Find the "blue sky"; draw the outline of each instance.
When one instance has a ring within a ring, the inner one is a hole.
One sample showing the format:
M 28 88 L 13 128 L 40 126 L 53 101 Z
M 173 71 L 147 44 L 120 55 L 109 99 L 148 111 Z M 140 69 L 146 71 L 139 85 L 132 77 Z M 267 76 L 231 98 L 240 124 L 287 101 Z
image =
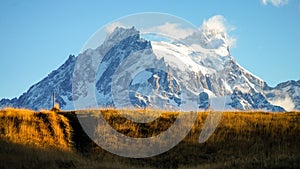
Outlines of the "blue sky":
M 135 0 L 127 1 L 123 0 L 93 1 L 66 0 L 62 1 L 31 1 L 0 0 L 0 64 L 0 74 L 1 78 L 0 93 L 0 98 L 9 98 L 16 97 L 28 90 L 30 86 L 44 78 L 53 70 L 59 67 L 67 58 L 69 54 L 78 54 L 85 43 L 92 34 L 106 24 L 126 15 L 143 12 L 163 12 L 182 17 L 199 27 L 203 21 L 215 15 L 223 15 L 229 23 L 236 28 L 230 34 L 237 39 L 236 47 L 231 49 L 231 53 L 241 66 L 263 79 L 271 86 L 283 81 L 300 79 L 300 70 L 299 66 L 300 60 L 300 0 L 274 0 L 273 5 L 271 0 L 250 0 L 244 1 L 228 0 L 224 1 L 216 0 L 182 1 L 166 0 L 162 1 L 156 0 Z M 274 2 L 284 2 L 278 5 Z

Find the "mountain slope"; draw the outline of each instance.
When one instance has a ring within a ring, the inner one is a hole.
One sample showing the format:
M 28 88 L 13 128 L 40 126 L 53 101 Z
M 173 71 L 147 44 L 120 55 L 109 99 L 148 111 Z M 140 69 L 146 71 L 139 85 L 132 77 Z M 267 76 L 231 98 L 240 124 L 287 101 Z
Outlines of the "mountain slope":
M 282 107 L 277 106 L 279 98 L 287 95 L 285 91 L 289 91 L 288 96 L 295 105 L 293 109 L 299 109 L 299 81 L 286 84 L 281 84 L 274 88 L 268 87 L 266 83 L 240 66 L 230 54 L 228 40 L 223 32 L 202 31 L 184 39 L 185 43 L 175 42 L 147 41 L 140 37 L 140 33 L 133 27 L 128 29 L 117 27 L 97 49 L 89 49 L 76 56 L 70 55 L 68 59 L 64 64 L 41 81 L 34 85 L 25 93 L 18 98 L 0 100 L 0 106 L 24 107 L 34 109 L 51 108 L 52 93 L 56 93 L 56 100 L 60 105 L 62 109 L 97 107 L 128 107 L 132 106 L 143 108 L 148 107 L 162 109 L 176 109 L 180 108 L 184 110 L 204 109 L 211 108 L 216 110 L 231 109 L 247 110 L 254 109 L 260 109 L 270 111 L 285 111 Z
M 293 80 L 285 82 L 279 84 L 275 87 L 273 88 L 269 87 L 264 90 L 264 92 L 268 99 L 272 104 L 278 105 L 289 111 L 294 110 L 300 110 L 300 80 L 296 81 Z
M 22 94 L 19 98 L 15 98 L 11 100 L 7 99 L 2 99 L 0 102 L 1 107 L 15 107 L 28 108 L 36 110 L 43 109 L 52 109 L 52 94 L 55 93 L 56 95 L 56 102 L 59 103 L 62 108 L 67 109 L 73 107 L 71 102 L 72 98 L 72 76 L 74 68 L 75 61 L 76 59 L 74 55 L 70 55 L 66 62 L 56 70 L 52 71 L 47 77 L 43 79 L 39 82 L 30 87 L 28 91 Z

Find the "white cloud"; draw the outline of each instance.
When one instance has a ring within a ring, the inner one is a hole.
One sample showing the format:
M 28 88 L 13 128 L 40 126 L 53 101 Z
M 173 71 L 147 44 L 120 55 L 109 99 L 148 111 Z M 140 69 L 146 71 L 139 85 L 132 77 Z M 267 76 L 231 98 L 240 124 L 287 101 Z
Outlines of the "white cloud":
M 159 25 L 151 27 L 143 28 L 139 28 L 142 34 L 154 33 L 158 36 L 164 36 L 172 38 L 175 40 L 185 39 L 185 38 L 193 36 L 194 33 L 199 32 L 207 32 L 205 33 L 212 32 L 224 35 L 226 40 L 226 44 L 230 46 L 230 47 L 234 47 L 236 43 L 236 39 L 228 34 L 235 29 L 235 27 L 227 23 L 226 19 L 221 15 L 217 15 L 207 19 L 209 20 L 204 20 L 201 26 L 197 29 L 198 28 L 188 27 L 184 27 L 179 23 L 175 23 L 167 22 L 161 25 Z M 126 27 L 123 23 L 119 22 L 114 22 L 106 26 L 106 32 L 109 33 L 113 32 L 116 27 Z
M 281 98 L 277 100 L 270 100 L 270 102 L 271 104 L 280 106 L 284 108 L 285 110 L 289 111 L 293 111 L 295 107 L 295 105 L 290 97 L 284 97 L 286 98 Z
M 199 29 L 202 33 L 203 31 L 205 35 L 209 36 L 212 34 L 216 35 L 217 34 L 223 35 L 225 36 L 226 42 L 230 47 L 234 47 L 236 43 L 236 38 L 233 37 L 229 35 L 230 32 L 236 29 L 235 28 L 233 25 L 228 24 L 225 18 L 221 15 L 216 15 L 203 22 Z
M 141 31 L 145 33 L 149 33 L 154 32 L 152 33 L 157 33 L 169 36 L 170 37 L 177 39 L 181 39 L 187 37 L 187 36 L 192 34 L 195 30 L 196 29 L 188 28 L 182 28 L 179 24 L 175 23 L 171 23 L 167 22 L 165 24 L 149 28 L 148 28 L 141 30 Z
M 204 21 L 200 28 L 200 29 L 205 30 L 213 30 L 217 32 L 226 32 L 234 30 L 236 28 L 233 26 L 228 24 L 225 18 L 221 15 L 216 15 L 212 17 L 207 20 Z
M 126 27 L 120 22 L 114 22 L 109 24 L 105 27 L 105 29 L 106 33 L 110 34 L 114 31 L 116 27 Z
M 286 5 L 288 2 L 288 0 L 261 0 L 261 1 L 264 5 L 268 5 L 266 4 L 270 3 L 275 6 L 278 7 L 276 6 Z

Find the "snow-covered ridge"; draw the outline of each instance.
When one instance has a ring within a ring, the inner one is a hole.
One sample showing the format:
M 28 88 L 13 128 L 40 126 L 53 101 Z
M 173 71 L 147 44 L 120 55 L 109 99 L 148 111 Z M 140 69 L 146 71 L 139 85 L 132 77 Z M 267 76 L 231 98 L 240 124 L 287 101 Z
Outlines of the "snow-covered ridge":
M 273 88 L 269 87 L 264 90 L 264 92 L 270 102 L 275 105 L 278 105 L 289 111 L 296 110 L 300 110 L 300 80 L 298 81 L 291 80 L 289 81 L 278 84 L 276 87 Z
M 240 66 L 230 54 L 228 38 L 226 34 L 212 30 L 199 31 L 195 36 L 186 38 L 183 43 L 173 42 L 148 41 L 140 38 L 140 32 L 133 27 L 128 29 L 124 28 L 116 28 L 98 48 L 85 50 L 77 56 L 70 56 L 64 64 L 32 87 L 18 98 L 11 99 L 2 99 L 0 103 L 1 107 L 9 106 L 36 109 L 51 108 L 51 101 L 52 93 L 56 93 L 56 101 L 60 104 L 62 109 L 74 109 L 74 101 L 79 102 L 81 98 L 90 99 L 86 98 L 92 91 L 97 101 L 97 105 L 89 105 L 93 106 L 106 107 L 117 106 L 113 98 L 114 90 L 119 90 L 119 105 L 131 105 L 142 108 L 153 106 L 159 108 L 174 108 L 188 105 L 188 95 L 196 98 L 198 104 L 197 109 L 227 109 L 248 110 L 257 109 L 271 111 L 283 111 L 283 107 L 287 110 L 300 109 L 300 81 L 292 81 L 280 84 L 274 88 L 268 87 L 265 82 Z M 126 71 L 121 72 L 118 80 L 132 78 L 129 88 L 130 92 L 122 92 L 122 83 L 114 87 L 113 78 L 119 68 L 126 60 Z M 142 69 L 141 64 L 146 62 L 162 69 L 148 68 Z M 120 77 L 125 74 L 129 72 L 140 71 L 141 73 L 133 77 L 129 76 Z M 84 64 L 77 65 L 78 61 Z

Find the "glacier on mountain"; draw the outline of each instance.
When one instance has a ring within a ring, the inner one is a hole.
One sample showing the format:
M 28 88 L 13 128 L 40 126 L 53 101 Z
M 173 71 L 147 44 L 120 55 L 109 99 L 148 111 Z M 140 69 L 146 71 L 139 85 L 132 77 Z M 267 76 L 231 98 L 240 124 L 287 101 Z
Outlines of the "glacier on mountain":
M 158 41 L 148 41 L 140 37 L 140 32 L 133 27 L 128 29 L 127 28 L 117 27 L 105 40 L 102 45 L 94 49 L 88 49 L 76 56 L 70 55 L 66 62 L 56 70 L 52 72 L 45 78 L 33 86 L 18 98 L 11 99 L 2 99 L 0 103 L 1 107 L 9 106 L 36 109 L 50 109 L 52 93 L 56 93 L 56 102 L 60 104 L 62 109 L 75 109 L 102 107 L 133 107 L 144 108 L 148 107 L 160 109 L 204 110 L 208 109 L 221 110 L 260 110 L 273 111 L 296 110 L 300 109 L 299 81 L 290 81 L 271 88 L 261 79 L 255 76 L 240 66 L 230 54 L 229 47 L 229 41 L 225 34 L 217 31 L 201 30 L 183 39 L 184 44 L 179 41 L 168 42 Z

